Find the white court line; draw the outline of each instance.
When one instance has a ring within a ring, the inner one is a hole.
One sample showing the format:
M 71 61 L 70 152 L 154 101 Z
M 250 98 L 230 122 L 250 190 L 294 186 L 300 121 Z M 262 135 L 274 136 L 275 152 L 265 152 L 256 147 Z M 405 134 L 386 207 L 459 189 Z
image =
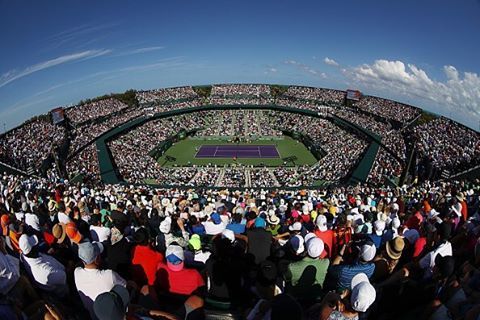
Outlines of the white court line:
M 218 150 L 218 144 L 215 149 L 215 151 L 213 157 L 216 157 L 216 154 Z

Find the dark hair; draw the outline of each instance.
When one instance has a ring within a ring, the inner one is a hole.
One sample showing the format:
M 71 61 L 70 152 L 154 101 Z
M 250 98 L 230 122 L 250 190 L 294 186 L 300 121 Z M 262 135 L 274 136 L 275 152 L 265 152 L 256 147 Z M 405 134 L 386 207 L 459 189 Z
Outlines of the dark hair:
M 136 243 L 140 245 L 147 245 L 149 241 L 149 234 L 147 229 L 142 227 L 135 232 L 133 238 Z
M 58 211 L 63 212 L 65 212 L 66 208 L 64 201 L 60 201 L 58 205 Z
M 189 221 L 190 225 L 194 225 L 198 223 L 198 220 L 196 216 L 193 215 L 189 217 Z
M 243 217 L 242 214 L 235 213 L 234 215 L 233 213 L 232 220 L 236 223 L 241 223 Z

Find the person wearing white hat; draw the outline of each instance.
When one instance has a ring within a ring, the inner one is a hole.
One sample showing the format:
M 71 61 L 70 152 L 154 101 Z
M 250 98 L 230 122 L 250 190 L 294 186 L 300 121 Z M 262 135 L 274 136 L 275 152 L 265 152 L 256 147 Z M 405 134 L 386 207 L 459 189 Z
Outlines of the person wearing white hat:
M 266 218 L 267 226 L 266 230 L 270 232 L 271 232 L 272 236 L 277 236 L 280 229 L 281 228 L 280 221 L 279 217 L 277 216 L 273 210 L 272 211 L 274 212 L 269 212 L 269 213 Z
M 370 283 L 368 278 L 364 273 L 360 273 L 353 277 L 351 285 L 348 289 L 350 290 L 350 299 L 349 303 L 345 303 L 344 297 L 334 292 L 329 292 L 324 298 L 320 304 L 321 308 L 319 313 L 322 315 L 321 319 L 359 319 L 360 313 L 366 312 L 371 305 L 375 302 L 376 296 L 376 290 Z
M 327 257 L 331 257 L 332 253 L 333 244 L 334 236 L 334 231 L 329 229 L 328 228 L 327 221 L 327 217 L 324 215 L 318 215 L 317 219 L 316 220 L 316 226 L 315 235 L 319 238 L 324 242 L 324 248 L 326 256 Z
M 369 279 L 366 274 L 362 273 L 358 273 L 352 280 L 351 285 L 351 295 L 350 300 L 352 309 L 358 312 L 366 312 L 376 299 L 376 291 L 374 287 L 370 284 Z
M 375 245 L 375 246 L 378 250 L 382 244 L 382 236 L 383 236 L 386 225 L 385 221 L 381 220 L 376 220 L 374 223 L 374 231 L 373 233 L 369 235 L 369 237 Z
M 330 262 L 328 259 L 322 259 L 320 257 L 324 250 L 324 245 L 322 240 L 317 237 L 312 233 L 309 233 L 305 238 L 305 243 L 307 254 L 307 256 L 300 260 L 289 264 L 285 277 L 287 284 L 287 290 L 290 294 L 294 294 L 295 296 L 306 297 L 311 296 L 315 290 L 321 289 L 325 280 Z M 315 274 L 311 276 L 313 277 L 313 282 L 303 283 L 301 280 L 309 270 L 315 270 Z
M 335 259 L 334 259 L 330 268 L 331 274 L 337 281 L 337 289 L 342 290 L 350 288 L 352 279 L 357 273 L 365 273 L 369 278 L 374 274 L 375 265 L 372 261 L 376 254 L 376 248 L 374 244 L 370 242 L 362 244 L 358 249 L 358 257 L 351 264 L 341 264 L 343 260 L 343 256 L 347 247 L 344 245 Z
M 39 242 L 37 236 L 30 236 L 23 234 L 19 240 L 19 246 L 22 253 L 21 261 L 22 261 L 27 272 L 31 277 L 39 288 L 46 291 L 51 292 L 59 296 L 68 294 L 68 287 L 66 281 L 66 274 L 64 265 L 62 264 L 53 257 L 47 254 L 41 253 L 38 250 L 37 246 Z

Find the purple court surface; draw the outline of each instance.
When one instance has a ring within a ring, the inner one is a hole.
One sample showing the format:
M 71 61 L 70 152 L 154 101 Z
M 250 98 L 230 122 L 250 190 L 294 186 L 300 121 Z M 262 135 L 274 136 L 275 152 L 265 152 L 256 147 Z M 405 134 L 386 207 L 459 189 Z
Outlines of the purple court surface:
M 279 153 L 274 145 L 202 145 L 195 156 L 195 158 L 279 158 Z

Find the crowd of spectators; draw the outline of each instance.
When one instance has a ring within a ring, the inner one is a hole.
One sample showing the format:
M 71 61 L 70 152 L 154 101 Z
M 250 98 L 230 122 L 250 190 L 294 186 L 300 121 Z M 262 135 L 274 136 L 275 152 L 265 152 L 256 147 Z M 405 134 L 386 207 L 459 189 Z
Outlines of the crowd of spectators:
M 303 185 L 304 181 L 302 181 L 299 172 L 303 172 L 308 170 L 309 166 L 305 166 L 291 167 L 281 166 L 273 168 L 273 173 L 281 186 L 286 187 L 299 187 Z
M 301 109 L 305 110 L 314 111 L 324 116 L 329 115 L 332 111 L 332 107 L 326 105 L 315 101 L 309 100 L 293 100 L 290 98 L 283 98 L 281 97 L 276 99 L 275 105 L 279 106 L 286 107 Z
M 199 127 L 203 127 L 208 112 L 202 112 L 195 117 L 190 114 L 186 114 L 176 117 L 166 118 L 150 121 L 134 129 L 114 140 L 109 142 L 108 146 L 111 151 L 117 167 L 125 180 L 132 183 L 143 183 L 145 179 L 150 179 L 159 180 L 167 178 L 168 184 L 182 184 L 186 183 L 193 177 L 193 173 L 181 178 L 181 173 L 169 176 L 170 170 L 160 166 L 155 159 L 147 154 L 162 142 L 183 130 L 189 131 Z
M 22 170 L 26 171 L 31 168 L 35 170 L 39 168 L 44 160 L 51 155 L 55 147 L 63 143 L 66 133 L 63 127 L 51 124 L 50 120 L 42 119 L 36 119 L 14 129 L 1 136 L 0 137 L 0 161 Z
M 80 152 L 67 161 L 66 166 L 67 171 L 70 176 L 74 177 L 80 174 L 89 180 L 98 181 L 100 180 L 100 172 L 96 147 L 96 143 L 92 143 Z
M 437 170 L 447 170 L 451 174 L 468 169 L 480 164 L 480 143 L 479 134 L 448 119 L 440 118 L 415 128 L 406 136 L 388 122 L 399 122 L 404 125 L 419 115 L 419 109 L 393 101 L 365 95 L 351 107 L 343 107 L 345 91 L 329 89 L 291 86 L 274 99 L 269 85 L 257 84 L 212 85 L 210 99 L 204 100 L 191 86 L 144 91 L 138 91 L 136 97 L 143 106 L 128 108 L 126 104 L 112 98 L 90 102 L 66 109 L 66 115 L 74 125 L 69 133 L 63 126 L 53 125 L 45 119 L 37 119 L 15 129 L 0 137 L 0 161 L 22 170 L 38 170 L 46 158 L 51 156 L 55 146 L 62 144 L 67 139 L 71 141 L 68 155 L 72 158 L 67 164 L 67 171 L 71 176 L 82 173 L 98 180 L 98 166 L 94 144 L 88 145 L 106 132 L 126 122 L 141 116 L 190 107 L 198 107 L 206 103 L 223 105 L 234 104 L 266 105 L 274 103 L 280 106 L 291 107 L 318 112 L 326 116 L 332 114 L 351 122 L 380 136 L 387 150 L 382 147 L 376 157 L 368 180 L 373 183 L 383 183 L 385 177 L 398 178 L 407 163 L 407 151 L 405 139 L 412 143 L 418 152 L 418 161 L 425 159 Z M 184 116 L 184 120 L 198 123 L 188 128 L 202 127 L 197 136 L 221 136 L 249 138 L 280 136 L 282 130 L 297 131 L 311 138 L 315 146 L 324 150 L 327 154 L 312 168 L 278 168 L 278 175 L 273 171 L 280 185 L 295 185 L 320 180 L 333 181 L 340 180 L 348 174 L 366 149 L 366 143 L 363 139 L 344 130 L 325 120 L 261 110 L 248 110 L 238 111 L 226 110 L 218 113 L 201 113 Z M 157 180 L 170 176 L 168 172 L 161 172 L 154 160 L 146 157 L 144 151 L 166 136 L 154 134 L 150 137 L 144 135 L 129 147 L 116 144 L 113 148 L 120 159 L 120 169 L 131 182 L 140 182 L 147 176 Z M 187 184 L 195 175 L 201 177 L 198 168 L 182 181 Z M 212 174 L 218 178 L 218 169 L 209 168 L 203 177 Z M 162 132 L 178 132 L 178 127 L 171 131 L 162 128 Z M 151 143 L 146 147 L 141 145 L 144 141 Z M 288 179 L 280 179 L 282 175 Z
M 420 157 L 428 157 L 435 168 L 448 170 L 452 173 L 460 172 L 476 166 L 480 164 L 480 134 L 451 120 L 441 117 L 413 128 L 412 136 L 416 142 L 416 147 Z
M 274 101 L 270 98 L 250 96 L 240 97 L 220 97 L 212 96 L 209 100 L 209 104 L 222 106 L 225 105 L 272 105 Z
M 270 188 L 281 187 L 278 181 L 273 173 L 271 169 L 264 167 L 262 168 L 251 168 L 248 170 L 250 183 L 250 186 L 256 188 Z
M 220 178 L 218 185 L 220 187 L 224 187 L 228 188 L 235 187 L 245 187 L 247 183 L 247 177 L 245 168 L 242 166 L 231 167 L 225 168 L 223 170 L 223 174 Z
M 339 90 L 320 88 L 307 87 L 295 86 L 289 86 L 286 92 L 281 96 L 287 98 L 292 98 L 296 100 L 306 100 L 315 101 L 322 104 L 335 105 L 342 105 L 344 101 L 345 96 L 345 92 Z
M 71 107 L 65 109 L 65 113 L 68 118 L 73 125 L 81 124 L 87 121 L 107 116 L 116 113 L 125 109 L 129 106 L 128 105 L 116 99 L 111 98 L 94 101 L 90 102 L 80 105 Z
M 262 96 L 266 98 L 271 98 L 270 90 L 270 86 L 262 84 L 222 84 L 220 85 L 212 85 L 211 96 L 214 97 L 226 97 L 251 96 L 258 97 Z
M 296 170 L 299 177 L 302 181 L 308 181 L 310 185 L 315 181 L 321 180 L 328 181 L 336 181 L 345 177 L 349 174 L 364 152 L 367 146 L 367 142 L 362 138 L 344 130 L 325 119 L 304 116 L 300 114 L 273 112 L 269 115 L 274 127 L 281 129 L 300 133 L 311 138 L 316 148 L 322 149 L 326 154 L 317 164 L 306 170 Z
M 394 157 L 383 148 L 380 148 L 378 151 L 371 170 L 370 171 L 367 180 L 370 183 L 377 185 L 382 183 L 386 183 L 386 177 L 395 183 L 397 183 L 396 179 L 400 177 L 402 173 L 403 167 Z
M 480 264 L 480 182 L 456 181 L 407 185 L 394 189 L 385 186 L 371 187 L 360 185 L 313 190 L 260 190 L 158 189 L 120 185 L 71 184 L 67 182 L 32 179 L 5 175 L 0 178 L 0 314 L 3 319 L 204 319 L 209 314 L 237 319 L 442 319 L 476 319 L 480 314 L 479 294 Z M 242 180 L 241 173 L 231 169 L 227 176 Z
M 270 88 L 268 85 L 254 84 L 227 84 L 223 85 L 213 85 L 209 100 L 209 104 L 216 105 L 270 105 L 273 103 L 273 99 L 270 93 Z
M 217 110 L 206 113 L 203 117 L 206 123 L 202 130 L 197 132 L 195 136 L 202 137 L 209 137 L 213 136 L 220 137 L 238 137 L 247 140 L 256 137 L 277 137 L 282 135 L 281 131 L 272 127 L 270 123 L 272 114 L 265 110 Z
M 131 109 L 120 115 L 113 117 L 111 117 L 101 122 L 97 123 L 92 123 L 82 126 L 75 128 L 72 132 L 72 137 L 70 146 L 70 150 L 69 154 L 73 154 L 77 153 L 79 149 L 89 144 L 108 131 L 118 126 L 141 116 L 143 115 L 142 110 L 134 108 L 136 109 Z
M 178 110 L 188 108 L 192 108 L 199 107 L 205 104 L 202 99 L 196 98 L 198 99 L 193 99 L 188 101 L 178 102 L 172 101 L 174 102 L 160 102 L 156 103 L 152 106 L 148 106 L 143 109 L 145 115 L 150 116 L 156 113 Z
M 199 98 L 199 95 L 195 92 L 191 86 L 186 86 L 184 87 L 168 88 L 151 90 L 141 91 L 136 91 L 136 97 L 139 103 L 142 104 L 158 102 L 164 102 L 177 100 L 181 100 L 194 99 Z
M 405 124 L 412 120 L 420 114 L 420 109 L 415 107 L 387 99 L 377 97 L 369 96 L 363 96 L 361 99 L 353 104 L 356 107 L 362 110 L 381 117 L 388 119 L 394 120 L 401 123 Z
M 210 166 L 207 166 L 197 167 L 197 171 L 194 177 L 190 180 L 189 185 L 196 186 L 215 186 L 219 177 L 220 171 L 218 167 L 214 165 Z
M 379 135 L 382 139 L 382 143 L 391 151 L 405 162 L 406 156 L 406 147 L 404 139 L 400 131 L 395 129 L 388 123 L 378 121 L 372 116 L 365 115 L 346 108 L 339 108 L 334 111 L 336 116 L 344 119 L 372 132 L 373 133 Z
M 187 175 L 187 170 L 182 178 L 181 171 L 166 169 L 148 154 L 156 145 L 177 133 L 183 129 L 187 130 L 200 129 L 195 135 L 200 137 L 217 136 L 241 137 L 246 133 L 272 136 L 280 134 L 280 130 L 286 130 L 300 133 L 309 137 L 315 147 L 323 150 L 327 154 L 313 168 L 303 167 L 297 168 L 294 175 L 290 174 L 288 181 L 292 181 L 294 177 L 303 183 L 311 183 L 321 180 L 331 182 L 341 180 L 349 174 L 365 150 L 367 145 L 366 141 L 338 127 L 329 121 L 324 119 L 274 111 L 228 110 L 218 111 L 203 111 L 199 114 L 186 114 L 176 117 L 151 121 L 108 143 L 114 159 L 121 175 L 127 182 L 136 183 L 142 183 L 146 180 L 162 181 L 166 184 L 197 185 L 205 180 L 192 179 L 203 169 L 201 167 L 193 168 Z M 272 175 L 268 169 L 252 170 L 241 166 L 236 168 L 227 168 L 220 182 L 222 186 L 252 186 L 267 187 L 273 180 L 273 186 L 281 186 L 293 183 L 282 179 L 275 180 L 276 174 Z M 209 176 L 211 172 L 222 168 L 209 167 L 205 175 Z M 210 180 L 208 185 L 214 185 L 217 180 Z M 256 128 L 262 130 L 257 132 Z M 221 174 L 217 172 L 216 177 Z

